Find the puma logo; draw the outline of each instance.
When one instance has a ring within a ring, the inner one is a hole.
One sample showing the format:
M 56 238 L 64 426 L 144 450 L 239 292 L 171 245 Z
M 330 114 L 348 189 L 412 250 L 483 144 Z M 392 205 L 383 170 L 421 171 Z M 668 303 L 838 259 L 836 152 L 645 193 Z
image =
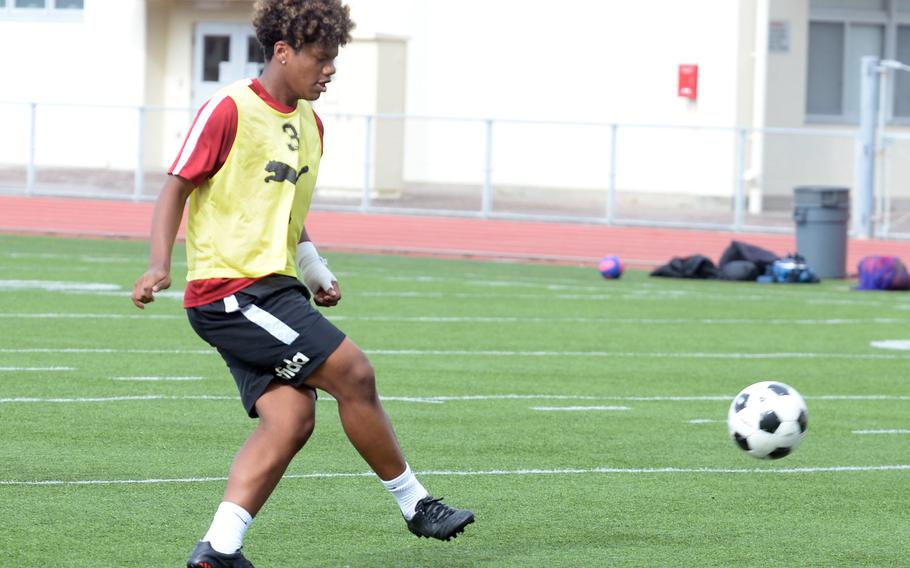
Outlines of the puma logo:
M 290 181 L 292 184 L 296 184 L 297 180 L 309 171 L 309 166 L 304 166 L 299 172 L 290 166 L 282 162 L 276 161 L 270 161 L 265 167 L 265 171 L 271 174 L 264 179 L 265 183 L 273 181 L 278 182 Z

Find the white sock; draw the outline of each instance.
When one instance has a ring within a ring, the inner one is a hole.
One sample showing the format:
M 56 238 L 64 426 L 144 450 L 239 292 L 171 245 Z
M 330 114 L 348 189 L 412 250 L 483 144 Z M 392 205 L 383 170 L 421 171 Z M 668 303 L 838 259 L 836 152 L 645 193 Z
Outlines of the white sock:
M 406 464 L 405 471 L 400 475 L 394 479 L 388 481 L 380 480 L 397 501 L 403 515 L 408 521 L 414 516 L 416 503 L 428 495 L 427 491 L 416 478 L 412 472 L 408 464 Z
M 243 508 L 233 503 L 225 501 L 219 505 L 209 530 L 201 540 L 209 542 L 213 549 L 221 553 L 230 554 L 241 548 L 244 536 L 252 521 L 252 516 Z

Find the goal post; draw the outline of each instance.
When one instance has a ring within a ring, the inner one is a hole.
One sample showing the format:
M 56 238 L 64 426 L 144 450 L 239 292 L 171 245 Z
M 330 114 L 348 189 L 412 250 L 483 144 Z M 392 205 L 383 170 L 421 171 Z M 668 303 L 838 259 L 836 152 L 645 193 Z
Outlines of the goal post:
M 891 76 L 891 71 L 910 71 L 910 66 L 895 60 L 882 60 L 875 56 L 866 56 L 861 59 L 860 125 L 856 145 L 855 190 L 853 200 L 853 233 L 860 238 L 871 238 L 875 235 L 876 221 L 886 228 L 888 212 L 890 205 L 885 195 L 887 190 L 881 176 L 876 174 L 876 168 L 885 148 L 884 141 L 884 131 L 887 115 L 887 104 L 888 81 Z M 881 206 L 876 209 L 876 199 L 878 195 Z

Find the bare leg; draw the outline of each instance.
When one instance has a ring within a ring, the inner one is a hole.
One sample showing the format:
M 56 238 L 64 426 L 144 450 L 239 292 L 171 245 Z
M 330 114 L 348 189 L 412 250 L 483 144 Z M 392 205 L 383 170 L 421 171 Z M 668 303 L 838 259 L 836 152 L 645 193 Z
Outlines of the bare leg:
M 350 339 L 346 339 L 324 364 L 307 379 L 306 384 L 326 391 L 337 400 L 340 417 L 345 433 L 355 448 L 378 476 L 384 480 L 394 479 L 405 471 L 406 464 L 392 426 L 380 402 L 376 388 L 373 368 L 361 350 Z
M 258 512 L 278 483 L 292 459 L 307 441 L 313 430 L 315 418 L 315 393 L 306 388 L 299 389 L 274 382 L 256 402 L 256 409 L 260 417 L 259 424 L 238 452 L 231 468 L 223 500 L 242 506 L 253 517 Z
M 308 385 L 325 390 L 337 399 L 343 427 L 350 441 L 396 499 L 410 531 L 419 537 L 448 540 L 463 532 L 466 526 L 474 521 L 474 515 L 470 510 L 453 508 L 432 497 L 408 469 L 391 425 L 380 403 L 376 389 L 373 369 L 363 352 L 347 338 L 318 370 L 306 381 Z

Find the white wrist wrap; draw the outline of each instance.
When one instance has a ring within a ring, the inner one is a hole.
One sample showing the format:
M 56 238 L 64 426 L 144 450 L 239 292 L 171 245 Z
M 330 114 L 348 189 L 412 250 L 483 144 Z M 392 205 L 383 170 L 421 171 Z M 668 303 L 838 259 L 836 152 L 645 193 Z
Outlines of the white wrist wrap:
M 298 244 L 296 251 L 296 263 L 298 267 L 299 274 L 299 278 L 313 294 L 320 289 L 327 291 L 332 289 L 332 282 L 337 280 L 333 273 L 328 269 L 326 260 L 320 256 L 312 242 L 305 241 Z

